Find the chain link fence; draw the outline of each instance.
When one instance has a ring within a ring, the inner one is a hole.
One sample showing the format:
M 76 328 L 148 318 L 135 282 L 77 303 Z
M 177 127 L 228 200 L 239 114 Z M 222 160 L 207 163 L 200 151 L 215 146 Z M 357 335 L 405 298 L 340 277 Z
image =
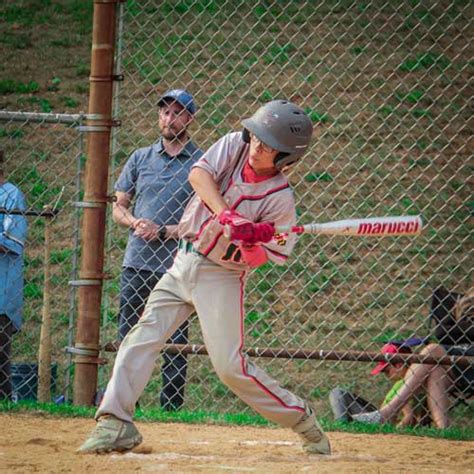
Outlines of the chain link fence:
M 77 130 L 83 120 L 82 115 L 37 113 L 2 111 L 0 115 L 0 131 L 2 139 L 4 182 L 2 186 L 2 244 L 6 249 L 2 256 L 2 310 L 11 317 L 6 319 L 2 332 L 5 338 L 2 342 L 2 376 L 7 372 L 8 357 L 3 352 L 8 346 L 12 353 L 11 374 L 11 383 L 4 379 L 4 394 L 11 392 L 11 397 L 14 401 L 36 399 L 38 386 L 39 345 L 45 298 L 50 298 L 51 310 L 48 316 L 51 320 L 50 334 L 51 374 L 51 392 L 54 399 L 62 394 L 67 399 L 72 370 L 71 361 L 64 349 L 73 342 L 75 306 L 74 290 L 68 283 L 76 277 L 79 251 L 79 215 L 72 205 L 80 197 L 81 170 L 85 161 L 83 153 L 83 135 Z M 52 237 L 49 243 L 45 242 L 47 226 Z M 26 221 L 27 232 L 20 231 Z M 48 278 L 49 287 L 46 291 L 45 277 Z M 12 328 L 8 323 L 11 319 L 14 323 Z M 16 242 L 19 248 L 12 248 Z M 24 203 L 19 196 L 24 195 Z M 45 255 L 45 245 L 49 250 Z
M 470 93 L 472 61 L 472 9 L 468 1 L 333 1 L 315 2 L 182 0 L 157 2 L 128 0 L 120 5 L 116 73 L 126 77 L 117 87 L 114 115 L 123 125 L 114 130 L 110 179 L 111 189 L 133 151 L 159 140 L 157 100 L 167 89 L 184 88 L 192 93 L 199 109 L 190 130 L 194 141 L 203 151 L 228 131 L 241 130 L 240 121 L 270 99 L 287 98 L 304 107 L 316 128 L 311 149 L 288 176 L 295 191 L 299 223 L 323 222 L 356 217 L 422 214 L 426 228 L 420 237 L 373 238 L 302 236 L 285 268 L 267 264 L 252 273 L 247 289 L 245 347 L 332 350 L 345 355 L 379 351 L 384 343 L 412 338 L 437 340 L 429 323 L 435 289 L 442 287 L 463 295 L 472 287 L 472 153 Z M 75 278 L 78 257 L 79 211 L 69 204 L 81 200 L 82 136 L 71 123 L 2 117 L 0 125 L 8 178 L 22 190 L 31 210 L 55 203 L 61 191 L 58 215 L 50 222 L 54 231 L 50 258 L 53 301 L 53 359 L 58 372 L 56 394 L 70 395 L 71 363 L 63 348 L 73 341 L 75 306 L 74 289 L 67 283 Z M 330 416 L 329 393 L 335 387 L 361 395 L 378 407 L 393 383 L 381 375 L 372 379 L 373 362 L 262 358 L 256 362 L 289 389 L 310 400 L 321 415 Z M 25 248 L 24 327 L 13 339 L 13 362 L 20 364 L 36 361 L 43 296 L 44 263 L 42 256 L 45 218 L 28 216 L 29 230 Z M 250 410 L 219 381 L 206 357 L 189 355 L 183 408 L 240 413 Z M 104 283 L 102 345 L 117 341 L 121 267 L 128 239 L 127 230 L 113 222 L 111 212 L 107 229 L 106 272 L 112 277 Z M 162 384 L 160 363 L 139 402 L 143 408 L 159 406 Z M 198 321 L 191 317 L 188 338 L 190 344 L 202 344 Z M 472 394 L 472 385 L 458 384 L 452 399 L 469 398 Z M 109 363 L 100 369 L 100 387 L 104 389 L 112 367 L 113 354 L 109 354 Z M 448 294 L 445 305 L 449 314 L 455 301 Z M 467 374 L 465 366 L 453 375 L 458 379 Z M 473 329 L 468 316 L 463 336 Z M 452 416 L 464 424 L 461 412 Z M 413 347 L 414 352 L 425 350 L 422 345 Z
M 342 351 L 379 351 L 384 342 L 426 337 L 433 333 L 428 326 L 432 294 L 440 285 L 464 293 L 471 284 L 470 208 L 469 71 L 472 53 L 468 2 L 303 2 L 221 2 L 192 0 L 176 2 L 127 2 L 123 8 L 119 40 L 120 72 L 127 77 L 120 90 L 117 112 L 124 124 L 115 137 L 113 183 L 133 150 L 155 143 L 159 138 L 157 100 L 166 89 L 184 88 L 193 93 L 199 109 L 191 129 L 192 138 L 204 150 L 226 132 L 241 129 L 240 120 L 254 112 L 259 105 L 275 98 L 287 98 L 305 107 L 315 126 L 315 138 L 310 151 L 289 175 L 296 194 L 300 223 L 321 222 L 353 217 L 422 214 L 427 229 L 420 237 L 375 239 L 346 237 L 302 236 L 287 267 L 267 265 L 253 272 L 247 290 L 246 347 L 299 348 Z M 372 366 L 353 361 L 276 360 L 259 358 L 258 362 L 276 378 L 303 397 L 308 397 L 322 414 L 329 414 L 328 394 L 336 385 L 368 396 L 378 405 L 393 382 L 369 376 Z M 245 412 L 247 408 L 217 379 L 206 357 L 189 356 L 185 403 L 187 410 L 206 408 L 229 412 Z M 111 222 L 108 252 L 109 271 L 118 277 L 106 286 L 104 332 L 113 337 L 116 327 L 119 298 L 118 276 L 128 235 Z M 158 406 L 161 383 L 159 365 L 140 402 L 142 406 Z M 189 343 L 202 344 L 198 323 L 191 320 Z

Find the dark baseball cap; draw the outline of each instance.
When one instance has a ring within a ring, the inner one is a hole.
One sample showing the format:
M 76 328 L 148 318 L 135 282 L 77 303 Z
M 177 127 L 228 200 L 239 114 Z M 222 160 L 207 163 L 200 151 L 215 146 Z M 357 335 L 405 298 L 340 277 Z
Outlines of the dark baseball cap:
M 165 92 L 158 102 L 158 106 L 162 106 L 165 101 L 169 100 L 178 102 L 181 105 L 191 114 L 194 115 L 196 111 L 196 108 L 193 97 L 190 93 L 185 90 L 181 89 L 175 89 Z

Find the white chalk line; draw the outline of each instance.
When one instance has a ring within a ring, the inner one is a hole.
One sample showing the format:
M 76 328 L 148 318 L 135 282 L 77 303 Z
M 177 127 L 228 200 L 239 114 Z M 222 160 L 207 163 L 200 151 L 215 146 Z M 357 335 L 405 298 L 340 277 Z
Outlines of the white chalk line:
M 178 453 L 169 453 L 147 454 L 129 452 L 124 454 L 115 454 L 111 456 L 113 459 L 120 460 L 155 460 L 159 461 L 164 460 L 171 460 L 188 459 L 204 461 L 216 460 L 217 458 L 215 456 L 195 455 L 190 455 Z

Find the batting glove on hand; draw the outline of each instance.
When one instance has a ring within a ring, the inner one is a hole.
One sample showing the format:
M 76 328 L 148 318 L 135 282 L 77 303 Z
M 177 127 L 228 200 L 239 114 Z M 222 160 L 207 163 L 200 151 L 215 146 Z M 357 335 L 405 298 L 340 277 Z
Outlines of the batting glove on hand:
M 241 214 L 234 210 L 229 209 L 225 209 L 219 214 L 218 219 L 219 223 L 225 226 L 225 225 L 234 224 L 240 224 L 244 222 L 251 222 L 243 216 Z
M 253 223 L 248 221 L 240 224 L 228 224 L 226 227 L 226 236 L 233 241 L 238 241 L 247 244 L 267 243 L 273 238 L 275 231 L 274 225 L 270 223 Z

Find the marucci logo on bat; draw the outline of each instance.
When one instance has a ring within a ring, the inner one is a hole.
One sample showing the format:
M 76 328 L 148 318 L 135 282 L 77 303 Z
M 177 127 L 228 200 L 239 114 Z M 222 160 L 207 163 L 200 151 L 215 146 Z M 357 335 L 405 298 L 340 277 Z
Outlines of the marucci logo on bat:
M 357 232 L 358 235 L 379 235 L 397 233 L 414 234 L 418 233 L 420 226 L 420 220 L 414 220 L 413 221 L 401 222 L 385 222 L 363 223 L 359 224 Z

